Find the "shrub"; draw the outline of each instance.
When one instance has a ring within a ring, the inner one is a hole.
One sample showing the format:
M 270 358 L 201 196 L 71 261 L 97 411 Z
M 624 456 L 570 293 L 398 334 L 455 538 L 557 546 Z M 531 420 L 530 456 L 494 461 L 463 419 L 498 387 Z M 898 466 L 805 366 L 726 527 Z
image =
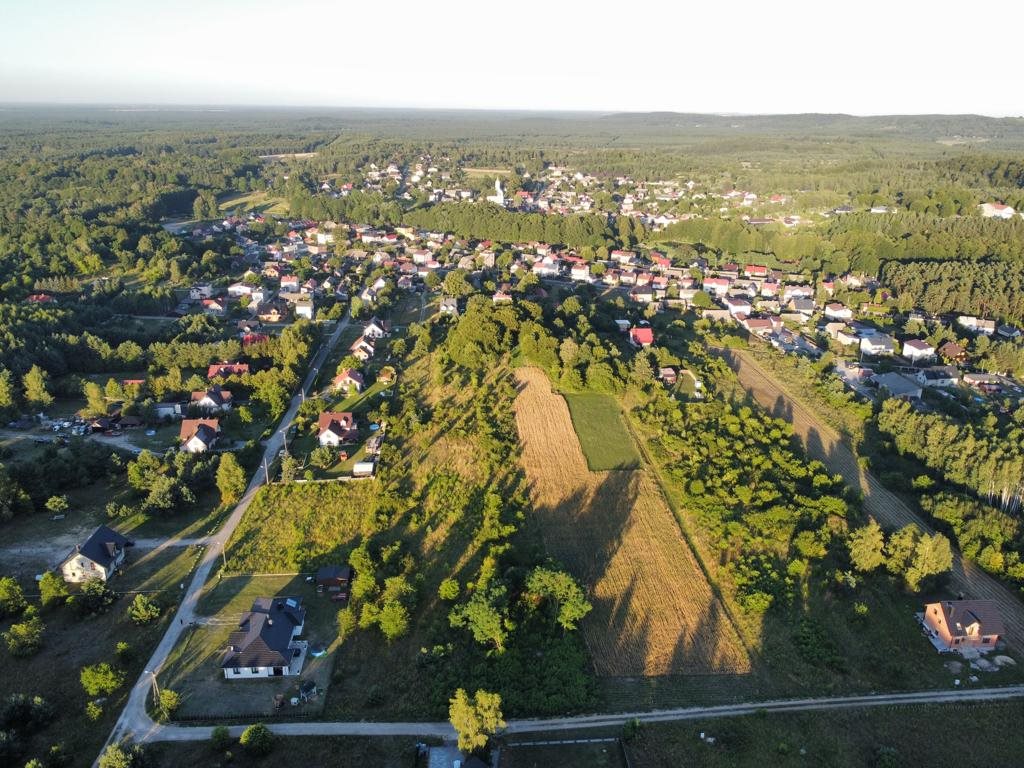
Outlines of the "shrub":
M 159 618 L 161 612 L 161 608 L 158 604 L 145 594 L 137 594 L 127 611 L 128 617 L 137 625 L 144 625 Z
M 231 745 L 233 741 L 230 735 L 229 730 L 226 726 L 218 726 L 212 729 L 210 743 L 213 750 L 217 752 L 222 752 L 228 749 Z
M 176 692 L 168 688 L 160 690 L 159 699 L 160 712 L 164 720 L 170 720 L 180 706 L 181 702 L 180 695 Z
M 0 618 L 18 615 L 28 606 L 26 601 L 21 587 L 13 577 L 5 576 L 0 579 Z
M 358 620 L 354 611 L 351 607 L 347 607 L 338 611 L 337 620 L 339 638 L 342 642 L 353 633 L 357 627 Z
M 459 584 L 457 580 L 450 578 L 446 578 L 441 583 L 438 591 L 440 598 L 447 601 L 451 601 L 458 598 L 460 590 Z
M 35 732 L 47 724 L 54 717 L 55 711 L 53 706 L 39 696 L 30 696 L 26 694 L 16 693 L 7 697 L 0 709 L 0 730 L 14 730 L 24 734 Z
M 98 763 L 99 768 L 140 768 L 144 764 L 145 754 L 142 746 L 128 741 L 109 745 L 100 756 Z
M 268 754 L 272 751 L 274 744 L 274 739 L 273 735 L 267 726 L 261 723 L 247 727 L 240 737 L 240 743 L 243 748 L 251 754 L 255 756 L 264 756 Z
M 96 701 L 89 701 L 85 707 L 85 716 L 91 721 L 97 721 L 103 716 L 103 708 L 101 704 Z
M 64 603 L 69 594 L 67 587 L 63 579 L 57 574 L 51 571 L 47 571 L 42 577 L 39 583 L 41 598 L 41 603 L 43 607 L 57 606 Z
M 124 663 L 130 662 L 134 657 L 134 650 L 130 644 L 124 641 L 119 641 L 116 645 L 115 650 L 118 660 Z
M 29 656 L 37 652 L 41 646 L 45 626 L 38 614 L 38 610 L 33 606 L 25 610 L 23 622 L 12 625 L 9 630 L 1 634 L 11 655 L 19 657 Z
M 90 579 L 83 584 L 80 592 L 68 598 L 68 603 L 79 616 L 84 617 L 94 615 L 105 612 L 117 598 L 117 594 L 108 588 L 107 583 L 99 579 Z

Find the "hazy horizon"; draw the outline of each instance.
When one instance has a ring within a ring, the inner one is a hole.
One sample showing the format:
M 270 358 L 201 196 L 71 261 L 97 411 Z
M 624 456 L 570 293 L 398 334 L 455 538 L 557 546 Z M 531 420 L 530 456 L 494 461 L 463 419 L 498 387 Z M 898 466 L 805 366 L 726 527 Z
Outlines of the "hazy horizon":
M 256 106 L 636 113 L 659 112 L 750 115 L 841 114 L 856 116 L 968 114 L 998 117 L 1023 115 L 1014 46 L 987 46 L 984 69 L 959 61 L 964 42 L 990 37 L 994 22 L 988 14 L 965 14 L 961 6 L 918 8 L 867 0 L 850 13 L 804 0 L 692 8 L 642 0 L 623 12 L 619 6 L 579 8 L 533 0 L 500 10 L 461 0 L 424 4 L 403 0 L 388 6 L 386 16 L 374 6 L 298 0 L 285 6 L 265 0 L 183 0 L 172 5 L 145 0 L 127 5 L 112 0 L 58 1 L 46 4 L 17 4 L 5 9 L 6 44 L 0 48 L 0 103 L 81 105 Z M 997 20 L 1002 29 L 1016 28 L 1024 18 L 1024 6 L 1007 6 Z

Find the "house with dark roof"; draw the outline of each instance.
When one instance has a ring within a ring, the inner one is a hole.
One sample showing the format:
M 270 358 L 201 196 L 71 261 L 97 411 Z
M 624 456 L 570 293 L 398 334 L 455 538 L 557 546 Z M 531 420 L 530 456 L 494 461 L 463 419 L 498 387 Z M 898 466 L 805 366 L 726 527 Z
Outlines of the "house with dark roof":
M 105 525 L 100 525 L 86 541 L 79 545 L 61 562 L 59 569 L 65 581 L 73 583 L 81 583 L 92 579 L 109 580 L 125 562 L 127 547 L 133 546 L 134 542 Z
M 975 649 L 979 652 L 986 652 L 994 648 L 999 639 L 1004 633 L 1004 625 L 995 601 L 987 600 L 954 600 L 926 604 L 922 618 L 923 624 L 934 646 L 941 651 L 959 651 L 966 648 Z
M 344 369 L 336 375 L 332 381 L 332 388 L 338 391 L 342 391 L 346 393 L 358 393 L 362 391 L 365 384 L 364 379 L 361 373 L 352 369 Z
M 318 569 L 315 578 L 317 593 L 347 593 L 353 577 L 353 568 L 349 565 L 327 565 Z
M 229 680 L 286 676 L 295 676 L 301 673 L 308 646 L 307 642 L 298 640 L 304 629 L 305 611 L 299 598 L 283 597 L 266 598 L 262 597 L 255 600 L 250 611 L 243 613 L 237 631 L 230 633 L 226 650 L 221 665 L 225 678 Z

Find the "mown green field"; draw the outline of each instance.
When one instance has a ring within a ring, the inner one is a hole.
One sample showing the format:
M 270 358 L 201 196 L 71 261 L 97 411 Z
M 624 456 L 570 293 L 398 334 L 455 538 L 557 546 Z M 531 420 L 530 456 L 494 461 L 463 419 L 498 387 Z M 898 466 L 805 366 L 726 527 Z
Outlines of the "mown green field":
M 575 430 L 591 471 L 634 469 L 639 468 L 640 458 L 634 444 L 623 423 L 619 405 L 611 395 L 586 393 L 582 394 L 564 394 Z

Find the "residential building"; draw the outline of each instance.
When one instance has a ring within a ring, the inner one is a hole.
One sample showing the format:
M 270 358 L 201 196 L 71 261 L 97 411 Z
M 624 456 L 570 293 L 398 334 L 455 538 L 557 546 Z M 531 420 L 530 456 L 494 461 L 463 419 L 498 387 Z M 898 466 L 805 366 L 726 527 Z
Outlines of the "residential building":
M 229 635 L 227 646 L 221 665 L 225 678 L 229 680 L 286 676 L 295 676 L 301 673 L 308 646 L 305 642 L 297 640 L 304 630 L 305 612 L 299 598 L 257 598 L 248 612 L 244 613 L 240 621 L 238 630 Z
M 361 373 L 352 369 L 343 369 L 332 381 L 332 388 L 347 393 L 357 393 L 361 392 L 364 386 L 364 379 Z
M 886 334 L 877 333 L 869 336 L 862 337 L 860 340 L 860 348 L 862 353 L 870 355 L 882 356 L 885 355 L 894 355 L 896 351 L 896 346 L 894 340 Z
M 179 439 L 181 445 L 180 450 L 190 453 L 203 453 L 211 449 L 218 439 L 220 431 L 219 420 L 215 418 L 209 419 L 183 419 L 180 426 Z
M 653 344 L 654 340 L 653 330 L 649 327 L 635 327 L 630 329 L 629 335 L 631 344 L 636 347 L 641 348 L 649 347 Z
M 876 374 L 868 379 L 873 383 L 888 394 L 888 396 L 900 399 L 920 399 L 922 392 L 920 384 L 914 380 L 897 373 L 887 373 L 883 374 Z
M 915 362 L 932 359 L 935 355 L 936 350 L 929 342 L 917 339 L 909 339 L 903 342 L 903 357 L 910 361 Z
M 996 602 L 991 600 L 954 600 L 926 604 L 922 620 L 933 644 L 940 651 L 954 651 L 969 648 L 983 653 L 993 649 L 1004 632 L 1004 626 Z
M 81 583 L 93 579 L 106 581 L 114 575 L 125 561 L 127 547 L 133 546 L 134 542 L 105 525 L 99 525 L 83 544 L 78 545 L 60 564 L 59 570 L 64 580 L 71 583 Z
M 230 391 L 222 389 L 220 385 L 216 385 L 206 390 L 193 391 L 191 394 L 191 404 L 205 411 L 220 411 L 222 412 L 230 410 L 233 400 L 233 395 Z
M 321 446 L 336 447 L 344 443 L 350 443 L 357 439 L 358 431 L 355 419 L 351 412 L 336 412 L 326 411 L 319 414 L 318 421 L 318 441 Z

